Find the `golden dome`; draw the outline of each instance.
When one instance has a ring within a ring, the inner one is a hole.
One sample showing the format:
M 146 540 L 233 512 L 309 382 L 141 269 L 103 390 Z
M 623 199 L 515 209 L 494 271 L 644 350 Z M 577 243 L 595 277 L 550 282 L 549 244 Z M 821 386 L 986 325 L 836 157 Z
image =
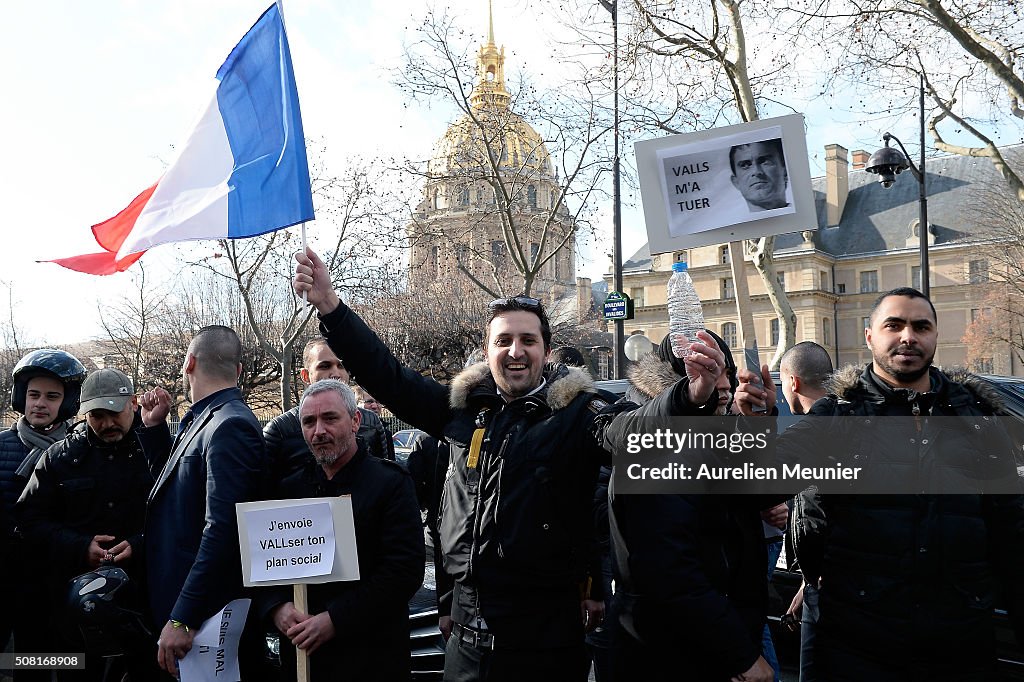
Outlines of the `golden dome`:
M 479 124 L 467 114 L 450 126 L 445 134 L 435 146 L 433 157 L 428 166 L 429 178 L 440 179 L 462 175 L 479 177 L 490 173 L 490 167 L 486 152 L 489 146 L 500 169 L 528 176 L 541 176 L 537 179 L 550 179 L 552 172 L 550 157 L 543 140 L 537 132 L 518 115 L 507 110 L 497 112 L 481 111 L 474 112 Z M 485 145 L 485 137 L 490 139 L 490 145 Z
M 470 97 L 471 114 L 466 114 L 450 126 L 445 134 L 435 146 L 433 156 L 428 165 L 428 178 L 443 179 L 461 175 L 478 177 L 490 174 L 491 167 L 486 153 L 489 146 L 501 170 L 528 176 L 541 176 L 537 179 L 551 179 L 552 165 L 548 151 L 541 136 L 518 115 L 509 110 L 510 97 L 504 82 L 504 47 L 498 48 L 494 42 L 493 13 L 490 13 L 488 43 L 481 46 L 478 55 L 478 78 Z

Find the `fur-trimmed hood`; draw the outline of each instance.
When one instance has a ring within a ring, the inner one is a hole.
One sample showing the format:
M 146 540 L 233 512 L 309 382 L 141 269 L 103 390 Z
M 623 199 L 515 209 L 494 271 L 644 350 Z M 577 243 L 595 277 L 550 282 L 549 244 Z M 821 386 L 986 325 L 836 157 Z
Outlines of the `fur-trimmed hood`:
M 654 398 L 679 381 L 681 377 L 675 372 L 670 362 L 662 360 L 653 352 L 644 356 L 628 370 L 628 378 L 632 388 L 649 400 Z
M 594 381 L 585 369 L 558 364 L 547 364 L 544 370 L 543 375 L 547 382 L 542 392 L 544 401 L 553 411 L 564 409 L 581 393 L 597 393 Z M 481 391 L 493 394 L 497 390 L 486 361 L 471 365 L 462 371 L 452 380 L 449 393 L 449 404 L 454 409 L 462 409 L 466 407 L 470 397 L 473 393 Z
M 932 371 L 938 373 L 941 379 L 948 383 L 960 385 L 978 401 L 994 414 L 1005 413 L 1004 403 L 997 391 L 979 377 L 962 367 L 954 366 L 949 368 L 933 367 Z M 825 384 L 829 393 L 844 401 L 852 401 L 857 393 L 863 392 L 862 376 L 867 366 L 848 365 L 836 370 Z

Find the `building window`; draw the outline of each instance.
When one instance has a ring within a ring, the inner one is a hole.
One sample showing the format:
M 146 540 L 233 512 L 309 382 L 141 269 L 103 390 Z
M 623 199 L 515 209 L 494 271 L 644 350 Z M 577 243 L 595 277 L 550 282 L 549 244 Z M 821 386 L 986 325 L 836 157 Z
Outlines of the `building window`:
M 499 267 L 505 265 L 506 255 L 506 246 L 504 242 L 500 240 L 493 240 L 491 243 L 491 252 L 492 262 Z
M 823 291 L 830 291 L 828 273 L 822 269 L 819 274 L 820 289 Z
M 970 322 L 973 323 L 978 321 L 981 319 L 991 319 L 993 313 L 992 308 L 985 308 L 981 309 L 970 309 Z
M 562 276 L 562 268 L 561 259 L 557 253 L 553 259 L 554 263 L 554 278 L 556 281 L 561 280 Z
M 555 191 L 551 189 L 550 194 L 550 202 L 549 207 L 553 209 L 556 205 L 557 196 Z
M 599 353 L 597 356 L 597 362 L 599 375 L 604 378 L 607 379 L 611 378 L 611 371 L 612 369 L 609 355 L 605 353 Z
M 974 284 L 989 282 L 989 263 L 987 259 L 969 260 L 969 283 Z
M 832 345 L 832 323 L 830 318 L 822 318 L 822 339 L 823 343 L 822 345 L 827 347 Z
M 974 372 L 982 374 L 993 374 L 994 372 L 993 358 L 978 358 L 974 363 Z
M 645 287 L 634 287 L 630 289 L 629 296 L 633 300 L 635 308 L 639 308 L 644 307 L 645 303 L 644 295 L 645 291 Z
M 469 202 L 470 192 L 468 186 L 463 186 L 459 188 L 458 201 L 459 206 L 468 206 Z
M 720 249 L 720 264 L 730 264 L 731 260 L 728 246 L 722 246 Z
M 466 266 L 468 262 L 469 258 L 469 247 L 463 244 L 456 245 L 456 255 L 457 263 Z
M 779 320 L 777 317 L 770 320 L 770 345 L 778 345 L 780 338 L 780 325 Z
M 438 246 L 433 246 L 431 250 L 431 258 L 433 266 L 435 277 L 440 276 L 441 268 L 440 250 Z
M 722 325 L 721 330 L 721 335 L 723 339 L 730 348 L 738 348 L 737 335 L 737 327 L 736 323 L 728 322 Z
M 785 275 L 785 271 L 778 271 L 776 274 L 776 280 L 780 288 L 784 291 L 786 286 Z
M 537 264 L 539 253 L 539 244 L 535 242 L 530 242 L 530 267 L 535 269 Z
M 860 273 L 860 293 L 874 292 L 878 292 L 878 274 L 877 270 L 872 270 L 868 271 L 864 271 Z
M 721 299 L 731 299 L 735 297 L 735 292 L 732 278 L 723 278 L 721 281 Z
M 527 202 L 530 208 L 537 209 L 537 191 L 535 185 L 529 185 L 527 188 Z
M 870 321 L 870 317 L 866 316 L 862 318 L 862 327 L 866 329 L 870 327 L 871 326 Z
M 836 286 L 836 293 L 839 294 L 845 294 L 846 292 L 846 284 L 844 283 L 837 283 Z
M 911 287 L 918 290 L 921 290 L 921 270 L 920 266 L 911 266 Z
M 476 194 L 476 204 L 483 204 L 484 200 L 484 192 L 483 188 L 478 188 Z

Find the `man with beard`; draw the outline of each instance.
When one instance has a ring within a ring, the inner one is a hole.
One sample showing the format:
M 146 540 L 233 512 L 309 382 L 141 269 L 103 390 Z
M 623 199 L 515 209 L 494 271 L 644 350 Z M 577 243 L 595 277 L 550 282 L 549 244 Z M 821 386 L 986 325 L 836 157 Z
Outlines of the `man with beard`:
M 421 521 L 412 478 L 401 465 L 369 455 L 365 443 L 356 438 L 361 416 L 352 389 L 338 380 L 326 379 L 309 385 L 298 408 L 302 431 L 313 457 L 301 470 L 295 472 L 275 486 L 272 497 L 280 499 L 351 496 L 360 576 L 358 580 L 309 585 L 309 614 L 296 609 L 290 588 L 266 588 L 257 601 L 264 616 L 282 635 L 282 672 L 294 680 L 296 647 L 310 654 L 312 681 L 378 680 L 386 682 L 409 679 L 408 602 L 422 582 L 424 565 Z
M 294 472 L 303 468 L 311 458 L 309 448 L 303 437 L 299 419 L 299 407 L 296 407 L 274 418 L 263 428 L 271 484 L 275 484 Z M 313 338 L 303 348 L 303 365 L 299 376 L 307 386 L 324 379 L 335 379 L 347 384 L 349 380 L 349 374 L 340 359 L 332 352 L 325 338 Z M 369 454 L 394 461 L 395 457 L 392 438 L 377 415 L 369 409 L 359 408 L 360 419 L 357 437 L 365 443 Z
M 454 621 L 445 656 L 445 680 L 501 682 L 527 679 L 586 680 L 588 660 L 583 635 L 603 618 L 599 557 L 595 543 L 592 504 L 599 466 L 609 460 L 602 434 L 615 412 L 595 391 L 593 381 L 583 369 L 544 364 L 551 344 L 551 327 L 541 302 L 525 295 L 492 300 L 484 333 L 484 361 L 468 367 L 446 387 L 401 365 L 385 345 L 335 293 L 325 265 L 311 250 L 295 255 L 298 262 L 293 287 L 298 295 L 304 293 L 319 312 L 322 332 L 357 380 L 401 419 L 450 444 L 451 462 L 445 483 L 440 529 L 446 571 L 454 580 L 451 616 Z M 686 361 L 694 380 L 672 384 L 664 403 L 679 411 L 692 404 L 706 410 L 724 363 L 720 350 L 696 343 Z M 587 594 L 588 577 L 596 589 Z
M 137 401 L 130 378 L 116 369 L 102 369 L 91 373 L 82 385 L 81 398 L 85 421 L 70 436 L 49 448 L 38 463 L 15 509 L 19 531 L 28 547 L 44 559 L 51 636 L 50 651 L 86 651 L 86 671 L 59 671 L 58 679 L 103 680 L 106 656 L 119 652 L 126 654 L 132 680 L 156 678 L 156 668 L 142 624 L 142 601 L 120 594 L 118 607 L 134 614 L 91 638 L 93 630 L 68 619 L 67 586 L 69 579 L 107 563 L 123 569 L 133 582 L 132 592 L 140 586 L 143 572 L 140 562 L 146 499 L 167 452 L 144 452 L 135 433 L 150 415 L 137 413 Z M 167 429 L 161 420 L 157 428 Z
M 1024 592 L 1019 582 L 1024 570 L 1024 496 L 967 492 L 960 494 L 821 495 L 818 516 L 824 522 L 816 529 L 804 529 L 805 537 L 796 548 L 802 563 L 820 573 L 819 614 L 812 654 L 817 677 L 830 682 L 932 680 L 971 682 L 989 679 L 995 659 L 992 609 L 998 594 L 1013 617 L 1019 641 L 1023 641 Z M 777 440 L 779 461 L 822 462 L 822 442 L 835 445 L 827 454 L 845 461 L 857 454 L 869 480 L 901 493 L 894 485 L 909 479 L 930 487 L 948 480 L 964 481 L 963 471 L 979 462 L 1006 462 L 1008 485 L 1019 484 L 1012 455 L 1019 448 L 993 416 L 1004 414 L 998 397 L 972 374 L 942 371 L 932 365 L 937 339 L 937 316 L 931 302 L 917 290 L 902 287 L 880 295 L 872 309 L 865 335 L 873 360 L 868 366 L 838 369 L 829 384 L 830 395 L 814 403 L 807 418 L 789 427 Z M 737 393 L 738 410 L 750 415 L 752 405 L 774 407 L 775 392 L 767 368 L 763 368 L 764 387 L 744 382 Z M 755 377 L 741 372 L 744 381 Z

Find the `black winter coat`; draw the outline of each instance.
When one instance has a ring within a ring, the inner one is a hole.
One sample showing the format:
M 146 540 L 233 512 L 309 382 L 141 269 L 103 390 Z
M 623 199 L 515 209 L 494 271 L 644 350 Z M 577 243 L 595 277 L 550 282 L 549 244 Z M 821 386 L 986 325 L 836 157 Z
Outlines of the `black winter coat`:
M 727 680 L 749 669 L 761 655 L 761 635 L 767 613 L 767 556 L 759 511 L 774 504 L 754 495 L 616 494 L 614 475 L 610 487 L 610 518 L 617 587 L 615 597 L 621 629 L 620 655 L 634 679 Z M 688 382 L 674 373 L 670 364 L 651 354 L 631 371 L 628 399 L 645 403 L 649 415 L 713 415 L 717 393 L 703 406 L 671 407 L 672 392 L 685 395 Z M 626 433 L 619 433 L 617 423 L 607 431 L 610 439 L 624 440 Z M 628 419 L 621 424 L 634 431 L 643 427 L 642 422 L 631 427 Z
M 10 428 L 0 432 L 0 501 L 3 505 L 6 517 L 6 522 L 0 522 L 0 532 L 8 536 L 14 531 L 14 507 L 26 485 L 28 479 L 16 473 L 31 450 L 21 439 L 18 434 L 18 425 L 20 420 L 16 419 Z
M 983 677 L 994 661 L 992 610 L 1000 596 L 1018 625 L 1019 641 L 1024 610 L 1024 497 L 1009 495 L 822 495 L 815 499 L 805 495 L 794 520 L 800 561 L 822 577 L 815 660 L 823 680 L 965 680 Z M 997 421 L 987 417 L 1000 413 L 999 399 L 973 376 L 963 373 L 951 376 L 933 368 L 930 394 L 892 390 L 867 368 L 847 367 L 834 374 L 830 396 L 815 403 L 811 415 L 852 416 L 835 424 L 850 426 L 872 416 L 906 416 L 921 412 L 921 433 L 892 433 L 893 425 L 880 420 L 874 428 L 859 428 L 856 438 L 835 433 L 835 443 L 855 442 L 858 455 L 866 455 L 873 476 L 896 478 L 908 467 L 923 466 L 930 477 L 941 478 L 966 457 L 1010 456 L 1015 446 Z M 813 458 L 814 426 L 807 419 L 792 426 L 779 438 L 779 455 Z M 959 430 L 943 431 L 940 416 L 977 417 L 977 437 L 964 438 Z
M 360 573 L 360 580 L 308 585 L 310 613 L 329 612 L 336 636 L 311 656 L 312 679 L 345 681 L 366 680 L 390 681 L 409 679 L 410 662 L 408 602 L 423 582 L 424 554 L 421 520 L 412 479 L 401 465 L 367 455 L 362 445 L 354 458 L 329 481 L 313 460 L 278 484 L 273 490 L 273 499 L 286 499 L 351 495 Z M 275 606 L 293 600 L 291 587 L 258 589 L 257 603 L 269 627 L 274 628 L 269 615 Z M 290 671 L 288 679 L 294 679 L 294 647 L 282 637 L 282 671 Z
M 43 557 L 52 608 L 58 610 L 63 606 L 68 580 L 89 570 L 86 553 L 93 537 L 100 534 L 115 536 L 109 547 L 127 539 L 133 551 L 129 560 L 118 563 L 132 578 L 141 582 L 144 573 L 142 533 L 147 499 L 154 480 L 154 471 L 159 472 L 167 452 L 144 452 L 133 430 L 142 424 L 137 416 L 132 431 L 118 443 L 108 445 L 97 438 L 83 423 L 68 437 L 50 447 L 39 461 L 15 509 L 19 533 L 25 544 Z
M 0 531 L 5 537 L 9 537 L 13 534 L 14 526 L 14 506 L 23 491 L 26 481 L 15 473 L 29 451 L 19 437 L 17 431 L 17 421 L 11 427 L 0 432 L 0 503 L 3 507 L 5 519 Z
M 379 339 L 345 304 L 321 318 L 321 332 L 355 378 L 404 421 L 450 443 L 453 466 L 447 479 L 441 509 L 441 535 L 446 571 L 456 581 L 452 617 L 458 624 L 475 625 L 477 615 L 483 617 L 499 643 L 531 649 L 579 646 L 584 634 L 580 613 L 581 587 L 589 573 L 599 585 L 599 555 L 593 545 L 592 499 L 599 466 L 608 458 L 600 443 L 600 414 L 608 405 L 594 393 L 593 381 L 585 371 L 560 365 L 545 368 L 546 385 L 540 392 L 504 403 L 484 362 L 466 369 L 447 387 L 402 366 Z M 470 445 L 478 422 L 485 429 L 477 466 L 468 465 Z

